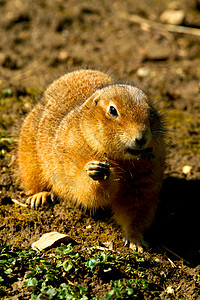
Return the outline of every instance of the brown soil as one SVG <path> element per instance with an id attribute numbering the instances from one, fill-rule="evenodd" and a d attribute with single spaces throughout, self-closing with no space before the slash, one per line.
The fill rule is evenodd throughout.
<path id="1" fill-rule="evenodd" d="M 199 94 L 200 66 L 200 37 L 189 34 L 172 33 L 133 23 L 121 17 L 121 13 L 137 14 L 150 20 L 160 22 L 159 16 L 163 11 L 172 6 L 185 11 L 186 16 L 181 26 L 200 28 L 200 9 L 198 0 L 166 1 L 147 0 L 137 1 L 108 1 L 104 0 L 88 1 L 38 0 L 34 1 L 10 0 L 0 0 L 0 112 L 0 142 L 1 170 L 0 185 L 1 219 L 0 238 L 8 243 L 15 243 L 26 248 L 43 233 L 55 230 L 68 234 L 87 247 L 97 241 L 106 242 L 113 239 L 119 251 L 123 251 L 123 237 L 119 229 L 109 218 L 109 212 L 102 211 L 94 216 L 68 204 L 57 205 L 47 211 L 34 212 L 17 206 L 12 203 L 11 198 L 22 200 L 26 198 L 12 175 L 14 155 L 13 149 L 16 149 L 20 125 L 24 117 L 40 96 L 46 85 L 61 75 L 69 71 L 83 67 L 112 71 L 115 76 L 125 81 L 132 82 L 146 91 L 155 100 L 167 119 L 169 152 L 165 180 L 161 195 L 162 200 L 155 224 L 146 237 L 152 247 L 152 255 L 162 256 L 163 260 L 171 259 L 177 261 L 183 258 L 182 268 L 188 265 L 185 277 L 176 279 L 171 283 L 177 291 L 176 299 L 197 299 L 196 286 L 200 261 L 199 220 L 200 153 L 200 98 Z M 184 164 L 192 167 L 191 172 L 185 175 L 182 171 Z M 166 292 L 162 292 L 158 299 L 172 299 Z M 141 67 L 147 71 L 146 76 L 140 76 Z M 86 229 L 89 224 L 93 230 Z"/>

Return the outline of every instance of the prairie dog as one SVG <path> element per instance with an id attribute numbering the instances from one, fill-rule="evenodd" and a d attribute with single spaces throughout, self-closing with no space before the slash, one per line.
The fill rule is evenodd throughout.
<path id="1" fill-rule="evenodd" d="M 117 222 L 121 227 L 130 243 L 132 249 L 141 251 L 144 244 L 143 237 L 145 230 L 149 228 L 153 221 L 159 200 L 159 193 L 161 188 L 165 163 L 164 122 L 153 103 L 142 90 L 131 85 L 119 84 L 110 76 L 99 71 L 87 70 L 79 70 L 65 75 L 52 83 L 46 91 L 43 98 L 33 109 L 25 119 L 21 131 L 18 150 L 18 174 L 26 191 L 31 195 L 27 201 L 34 209 L 45 202 L 51 193 L 62 199 L 69 199 L 88 208 L 94 208 L 110 206 Z"/>

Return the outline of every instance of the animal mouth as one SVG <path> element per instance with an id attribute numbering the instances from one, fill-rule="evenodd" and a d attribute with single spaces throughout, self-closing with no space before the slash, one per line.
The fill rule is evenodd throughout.
<path id="1" fill-rule="evenodd" d="M 141 155 L 141 154 L 143 150 L 134 149 L 130 148 L 127 148 L 125 152 L 127 153 L 127 152 L 132 155 L 137 156 Z"/>
<path id="2" fill-rule="evenodd" d="M 149 148 L 142 149 L 140 150 L 131 148 L 127 148 L 125 151 L 125 153 L 128 153 L 136 157 L 139 157 L 143 158 L 148 157 L 152 155 L 153 148 L 151 147 L 147 147 Z"/>

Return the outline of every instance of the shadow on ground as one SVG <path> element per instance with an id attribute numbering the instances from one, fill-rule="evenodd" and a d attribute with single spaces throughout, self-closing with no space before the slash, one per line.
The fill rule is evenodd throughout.
<path id="1" fill-rule="evenodd" d="M 179 256 L 189 262 L 193 266 L 200 264 L 200 259 L 199 222 L 199 194 L 200 180 L 188 180 L 183 178 L 169 177 L 165 180 L 161 194 L 161 203 L 155 223 L 150 233 L 154 237 L 155 243 L 165 247 L 174 252 Z"/>

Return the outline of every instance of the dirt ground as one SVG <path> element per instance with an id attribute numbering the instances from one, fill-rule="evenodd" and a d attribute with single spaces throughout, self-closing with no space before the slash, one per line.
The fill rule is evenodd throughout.
<path id="1" fill-rule="evenodd" d="M 160 22 L 160 14 L 167 9 L 182 9 L 185 13 L 185 19 L 179 24 L 185 28 L 200 28 L 200 3 L 196 0 L 167 1 L 147 0 L 136 1 L 130 0 L 122 1 L 90 0 L 34 0 L 0 0 L 0 148 L 0 173 L 0 209 L 1 213 L 0 240 L 9 243 L 16 243 L 23 247 L 28 247 L 43 233 L 56 230 L 68 234 L 86 246 L 98 241 L 105 243 L 111 239 L 115 242 L 117 249 L 123 248 L 123 237 L 119 229 L 109 218 L 109 212 L 102 211 L 94 216 L 68 204 L 57 205 L 49 210 L 36 212 L 14 205 L 10 199 L 24 200 L 26 196 L 15 181 L 12 174 L 14 155 L 12 150 L 16 148 L 20 125 L 24 117 L 38 99 L 46 86 L 55 79 L 66 72 L 85 67 L 112 72 L 114 76 L 126 82 L 130 81 L 144 90 L 157 104 L 160 109 L 166 116 L 168 131 L 167 143 L 169 151 L 164 183 L 161 195 L 161 203 L 154 226 L 147 234 L 147 240 L 151 243 L 153 255 L 167 256 L 174 261 L 184 260 L 182 267 L 188 266 L 186 277 L 174 282 L 179 288 L 186 299 L 197 299 L 197 295 L 194 291 L 200 260 L 199 222 L 200 152 L 200 36 L 189 33 L 187 34 L 171 32 L 152 27 L 144 23 L 137 24 L 129 20 L 124 14 L 136 14 L 153 22 Z M 184 175 L 182 168 L 186 165 L 191 166 L 191 171 Z M 165 293 L 161 293 L 159 299 L 172 299 Z M 92 231 L 86 228 L 91 225 Z"/>

